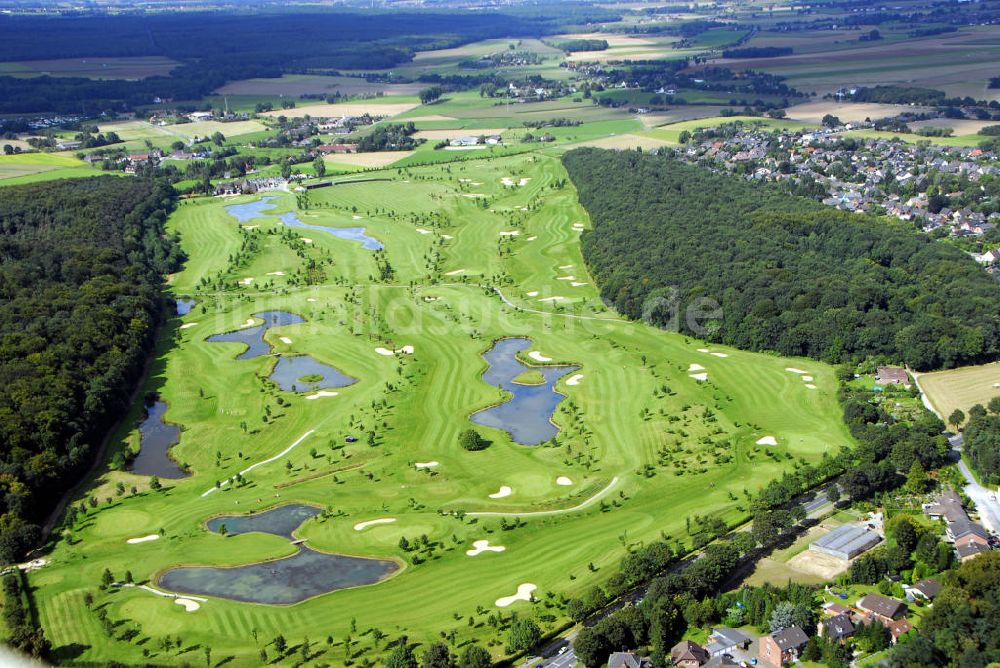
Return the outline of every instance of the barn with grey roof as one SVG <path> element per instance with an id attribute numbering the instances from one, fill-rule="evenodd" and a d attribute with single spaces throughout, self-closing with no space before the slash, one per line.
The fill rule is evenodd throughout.
<path id="1" fill-rule="evenodd" d="M 865 526 L 857 525 L 844 525 L 819 538 L 810 545 L 810 550 L 827 554 L 845 560 L 851 559 L 873 547 L 882 540 L 879 534 Z"/>

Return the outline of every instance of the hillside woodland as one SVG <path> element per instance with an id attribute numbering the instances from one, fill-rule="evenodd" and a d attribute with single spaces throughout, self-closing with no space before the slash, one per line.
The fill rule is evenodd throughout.
<path id="1" fill-rule="evenodd" d="M 803 355 L 834 363 L 877 357 L 899 361 L 920 370 L 947 367 L 995 358 L 1000 350 L 1000 285 L 962 251 L 941 241 L 933 241 L 909 226 L 870 216 L 837 211 L 811 200 L 786 194 L 778 185 L 753 183 L 682 164 L 669 156 L 585 149 L 568 152 L 563 160 L 594 225 L 582 238 L 583 253 L 605 300 L 626 316 L 747 350 L 772 350 L 787 355 Z M 717 302 L 720 308 L 713 317 L 692 323 L 684 312 L 701 298 Z"/>
<path id="2" fill-rule="evenodd" d="M 39 523 L 91 462 L 102 437 L 127 404 L 153 342 L 156 327 L 166 308 L 160 290 L 163 274 L 176 268 L 181 258 L 179 249 L 164 233 L 164 223 L 175 202 L 170 186 L 146 179 L 109 177 L 7 187 L 0 199 L 0 563 L 16 560 L 39 539 Z"/>

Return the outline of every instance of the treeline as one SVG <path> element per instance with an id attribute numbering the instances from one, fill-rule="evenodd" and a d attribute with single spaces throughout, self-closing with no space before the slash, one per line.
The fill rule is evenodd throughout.
<path id="1" fill-rule="evenodd" d="M 110 177 L 43 183 L 5 188 L 0 201 L 0 564 L 16 561 L 39 540 L 41 521 L 90 463 L 105 433 L 127 406 L 165 307 L 160 291 L 163 274 L 176 270 L 182 257 L 178 246 L 164 234 L 164 222 L 174 205 L 175 193 L 166 182 Z"/>
<path id="2" fill-rule="evenodd" d="M 32 78 L 0 77 L 0 114 L 51 112 L 92 115 L 104 111 L 120 111 L 153 103 L 155 99 L 198 100 L 231 80 L 255 77 L 277 77 L 286 72 L 298 73 L 313 69 L 385 69 L 410 60 L 416 51 L 457 46 L 464 43 L 514 34 L 539 35 L 557 30 L 565 19 L 555 14 L 532 18 L 495 14 L 466 15 L 429 12 L 393 12 L 375 13 L 320 12 L 236 15 L 217 13 L 171 13 L 74 16 L 70 17 L 0 15 L 0 60 L 11 61 L 34 59 L 163 56 L 177 60 L 181 64 L 168 75 L 134 81 L 42 76 Z"/>
<path id="3" fill-rule="evenodd" d="M 978 404 L 969 409 L 969 420 L 963 430 L 964 442 L 963 450 L 971 465 L 987 485 L 993 486 L 1000 481 L 1000 397 L 996 397 L 988 403 L 989 410 Z"/>
<path id="4" fill-rule="evenodd" d="M 747 350 L 773 350 L 785 355 L 809 356 L 833 363 L 875 357 L 897 360 L 919 369 L 947 367 L 994 358 L 1000 351 L 1000 286 L 963 252 L 893 222 L 839 211 L 784 193 L 779 185 L 754 183 L 683 164 L 669 156 L 579 148 L 564 155 L 564 162 L 595 227 L 582 238 L 583 253 L 604 299 L 628 317 Z M 697 318 L 686 317 L 701 305 L 720 307 Z"/>
<path id="5" fill-rule="evenodd" d="M 785 56 L 793 54 L 793 47 L 782 47 L 768 46 L 766 47 L 747 47 L 726 49 L 722 52 L 723 58 L 765 58 Z"/>
<path id="6" fill-rule="evenodd" d="M 891 104 L 917 104 L 931 106 L 939 104 L 946 96 L 943 91 L 919 87 L 896 86 L 890 85 L 880 85 L 872 87 L 859 87 L 851 96 L 852 101 Z"/>
<path id="7" fill-rule="evenodd" d="M 600 51 L 606 50 L 609 46 L 607 40 L 603 39 L 572 39 L 554 42 L 551 44 L 556 48 L 567 52 Z"/>
<path id="8" fill-rule="evenodd" d="M 3 576 L 3 622 L 7 632 L 7 642 L 14 648 L 37 658 L 47 658 L 51 650 L 51 645 L 44 635 L 43 629 L 39 626 L 33 612 L 26 579 L 21 571 L 16 570 Z"/>

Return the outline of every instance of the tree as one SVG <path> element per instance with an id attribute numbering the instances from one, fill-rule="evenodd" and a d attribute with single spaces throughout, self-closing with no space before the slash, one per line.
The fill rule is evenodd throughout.
<path id="1" fill-rule="evenodd" d="M 682 130 L 678 137 L 678 142 L 681 144 L 686 144 L 691 138 L 691 133 L 687 130 Z"/>
<path id="2" fill-rule="evenodd" d="M 536 623 L 531 619 L 519 617 L 512 622 L 510 629 L 508 633 L 507 646 L 508 651 L 513 652 L 518 652 L 527 650 L 534 646 L 541 638 L 542 634 L 540 629 Z"/>
<path id="3" fill-rule="evenodd" d="M 439 86 L 434 86 L 424 89 L 419 92 L 419 98 L 422 104 L 429 104 L 439 99 L 443 93 L 443 89 Z"/>
<path id="4" fill-rule="evenodd" d="M 835 483 L 828 488 L 826 492 L 826 496 L 829 502 L 835 505 L 838 503 L 841 498 L 841 493 L 838 485 Z"/>
<path id="5" fill-rule="evenodd" d="M 965 415 L 963 411 L 959 409 L 955 409 L 948 417 L 948 423 L 952 426 L 954 431 L 958 432 L 960 426 L 965 420 Z"/>
<path id="6" fill-rule="evenodd" d="M 325 176 L 326 172 L 326 165 L 324 160 L 322 156 L 318 156 L 314 159 L 313 164 L 314 170 L 317 176 L 321 178 Z"/>
<path id="7" fill-rule="evenodd" d="M 205 645 L 203 649 L 205 658 L 205 663 L 206 667 L 211 666 L 211 657 L 212 651 L 210 646 Z"/>
<path id="8" fill-rule="evenodd" d="M 471 451 L 477 451 L 485 449 L 489 445 L 489 441 L 484 440 L 477 431 L 473 429 L 467 429 L 459 434 L 459 443 L 464 450 Z"/>
<path id="9" fill-rule="evenodd" d="M 455 668 L 455 664 L 451 657 L 447 644 L 438 642 L 431 645 L 423 654 L 421 658 L 421 668 Z"/>
<path id="10" fill-rule="evenodd" d="M 995 396 L 988 401 L 987 407 L 990 413 L 995 414 L 1000 414 L 1000 396 Z"/>
<path id="11" fill-rule="evenodd" d="M 927 482 L 927 475 L 918 458 L 914 460 L 907 475 L 907 479 L 906 486 L 908 491 L 913 494 L 921 494 L 926 490 Z"/>
<path id="12" fill-rule="evenodd" d="M 935 533 L 931 531 L 925 531 L 919 538 L 917 542 L 915 553 L 917 560 L 927 565 L 932 566 L 936 563 L 938 545 L 940 541 Z"/>
<path id="13" fill-rule="evenodd" d="M 162 488 L 162 484 L 160 483 L 159 479 L 156 475 L 152 475 L 149 482 L 150 489 L 154 490 L 159 490 Z"/>
<path id="14" fill-rule="evenodd" d="M 822 653 L 816 636 L 809 637 L 809 639 L 803 651 L 801 658 L 806 661 L 815 662 L 819 661 Z"/>
<path id="15" fill-rule="evenodd" d="M 488 651 L 477 645 L 473 644 L 466 647 L 461 656 L 459 665 L 463 668 L 490 668 L 493 664 L 491 656 Z"/>
<path id="16" fill-rule="evenodd" d="M 284 654 L 287 648 L 287 644 L 286 640 L 283 635 L 279 634 L 273 639 L 272 643 L 280 656 Z"/>
<path id="17" fill-rule="evenodd" d="M 106 589 L 116 581 L 110 569 L 107 568 L 103 571 L 101 583 L 103 588 Z"/>
<path id="18" fill-rule="evenodd" d="M 584 627 L 577 635 L 573 642 L 573 649 L 579 661 L 588 668 L 594 668 L 605 665 L 613 648 L 609 647 L 606 638 L 591 627 Z"/>
<path id="19" fill-rule="evenodd" d="M 221 132 L 217 131 L 212 134 L 211 138 L 212 142 L 218 146 L 222 146 L 225 141 L 225 136 Z"/>
<path id="20" fill-rule="evenodd" d="M 893 535 L 898 546 L 904 550 L 908 554 L 912 553 L 916 547 L 918 540 L 918 536 L 915 528 L 911 522 L 904 517 L 898 521 L 893 531 Z"/>
<path id="21" fill-rule="evenodd" d="M 3 149 L 4 154 L 7 155 L 12 155 L 14 152 L 14 148 L 12 145 L 8 144 L 4 144 Z"/>
<path id="22" fill-rule="evenodd" d="M 175 152 L 183 151 L 185 145 L 183 141 L 177 140 L 179 141 L 174 141 L 171 145 L 171 149 Z"/>
<path id="23" fill-rule="evenodd" d="M 281 177 L 286 180 L 291 177 L 292 169 L 292 163 L 288 160 L 284 160 L 281 165 Z"/>
<path id="24" fill-rule="evenodd" d="M 409 644 L 405 635 L 399 639 L 395 648 L 386 661 L 385 668 L 418 668 L 418 664 L 412 649 Z"/>
<path id="25" fill-rule="evenodd" d="M 821 120 L 821 122 L 824 127 L 831 128 L 836 127 L 842 125 L 841 119 L 835 115 L 829 114 L 825 114 Z"/>

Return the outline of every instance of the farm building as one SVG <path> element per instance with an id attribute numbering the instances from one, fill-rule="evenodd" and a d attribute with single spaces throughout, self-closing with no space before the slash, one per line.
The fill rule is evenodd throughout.
<path id="1" fill-rule="evenodd" d="M 810 544 L 809 549 L 846 560 L 852 559 L 875 545 L 882 540 L 878 533 L 860 525 L 845 525 L 835 529 L 829 533 Z"/>
<path id="2" fill-rule="evenodd" d="M 883 385 L 896 384 L 908 387 L 910 383 L 907 371 L 903 368 L 882 366 L 877 368 L 875 378 L 877 383 Z"/>

